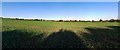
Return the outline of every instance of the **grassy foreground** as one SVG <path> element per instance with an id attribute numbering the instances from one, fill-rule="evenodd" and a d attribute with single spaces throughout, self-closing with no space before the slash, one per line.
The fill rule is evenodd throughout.
<path id="1" fill-rule="evenodd" d="M 118 31 L 120 28 L 120 24 L 119 26 L 117 22 L 60 22 L 44 21 L 30 21 L 18 20 L 2 19 L 2 42 L 3 48 L 42 48 L 40 47 L 47 48 L 119 48 L 120 46 L 120 31 Z"/>

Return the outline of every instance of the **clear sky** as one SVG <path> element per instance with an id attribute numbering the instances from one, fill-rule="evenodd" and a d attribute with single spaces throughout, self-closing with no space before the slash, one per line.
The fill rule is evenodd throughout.
<path id="1" fill-rule="evenodd" d="M 95 20 L 104 19 L 102 20 L 109 19 L 117 19 L 118 17 L 118 2 L 3 2 L 2 5 L 2 15 L 5 17 L 11 17 L 26 18 L 30 18 L 49 19 L 56 20 L 60 19 L 67 20 L 73 20 L 71 19 L 75 20 L 73 19 L 80 20 L 78 19 L 83 20 Z"/>
<path id="2" fill-rule="evenodd" d="M 4 2 L 116 2 L 120 1 L 120 0 L 1 0 Z"/>

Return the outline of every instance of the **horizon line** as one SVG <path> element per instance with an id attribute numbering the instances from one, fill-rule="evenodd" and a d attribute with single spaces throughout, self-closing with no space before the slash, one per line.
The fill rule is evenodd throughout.
<path id="1" fill-rule="evenodd" d="M 94 20 L 95 21 L 99 21 L 100 19 L 105 20 L 111 20 L 109 19 L 103 19 L 101 18 L 96 20 L 92 19 L 93 20 L 85 19 L 50 19 L 38 18 L 25 18 L 13 17 L 1 17 L 3 18 L 7 18 L 16 19 L 14 18 L 23 19 L 38 19 L 51 20 L 79 20 L 90 21 Z M 113 18 L 116 20 L 118 20 L 116 19 L 120 20 L 118 17 L 117 19 Z M 113 19 L 112 17 L 111 19 Z"/>

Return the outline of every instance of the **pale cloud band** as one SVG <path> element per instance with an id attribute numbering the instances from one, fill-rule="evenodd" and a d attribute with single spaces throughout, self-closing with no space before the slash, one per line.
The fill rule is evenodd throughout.
<path id="1" fill-rule="evenodd" d="M 119 2 L 119 0 L 2 0 L 2 2 Z"/>

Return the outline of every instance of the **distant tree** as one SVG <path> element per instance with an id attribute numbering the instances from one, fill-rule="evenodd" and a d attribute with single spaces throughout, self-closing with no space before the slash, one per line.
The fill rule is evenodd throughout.
<path id="1" fill-rule="evenodd" d="M 74 21 L 77 22 L 77 20 Z"/>
<path id="2" fill-rule="evenodd" d="M 86 22 L 90 22 L 89 19 L 88 21 L 84 21 Z"/>
<path id="3" fill-rule="evenodd" d="M 102 22 L 104 20 L 100 19 L 99 22 Z"/>
<path id="4" fill-rule="evenodd" d="M 64 22 L 69 22 L 69 20 L 65 20 Z"/>
<path id="5" fill-rule="evenodd" d="M 63 20 L 59 20 L 59 22 L 63 22 Z"/>
<path id="6" fill-rule="evenodd" d="M 92 22 L 95 22 L 93 19 Z"/>
<path id="7" fill-rule="evenodd" d="M 114 19 L 110 19 L 109 22 L 115 22 L 115 20 Z"/>
<path id="8" fill-rule="evenodd" d="M 15 18 L 15 20 L 19 20 L 19 18 Z"/>
<path id="9" fill-rule="evenodd" d="M 119 18 L 118 20 L 117 18 L 116 22 L 120 22 Z"/>
<path id="10" fill-rule="evenodd" d="M 85 20 L 81 20 L 81 22 L 87 22 Z"/>
<path id="11" fill-rule="evenodd" d="M 80 19 L 79 22 L 81 21 Z"/>
<path id="12" fill-rule="evenodd" d="M 35 21 L 39 21 L 39 19 L 34 19 Z"/>

